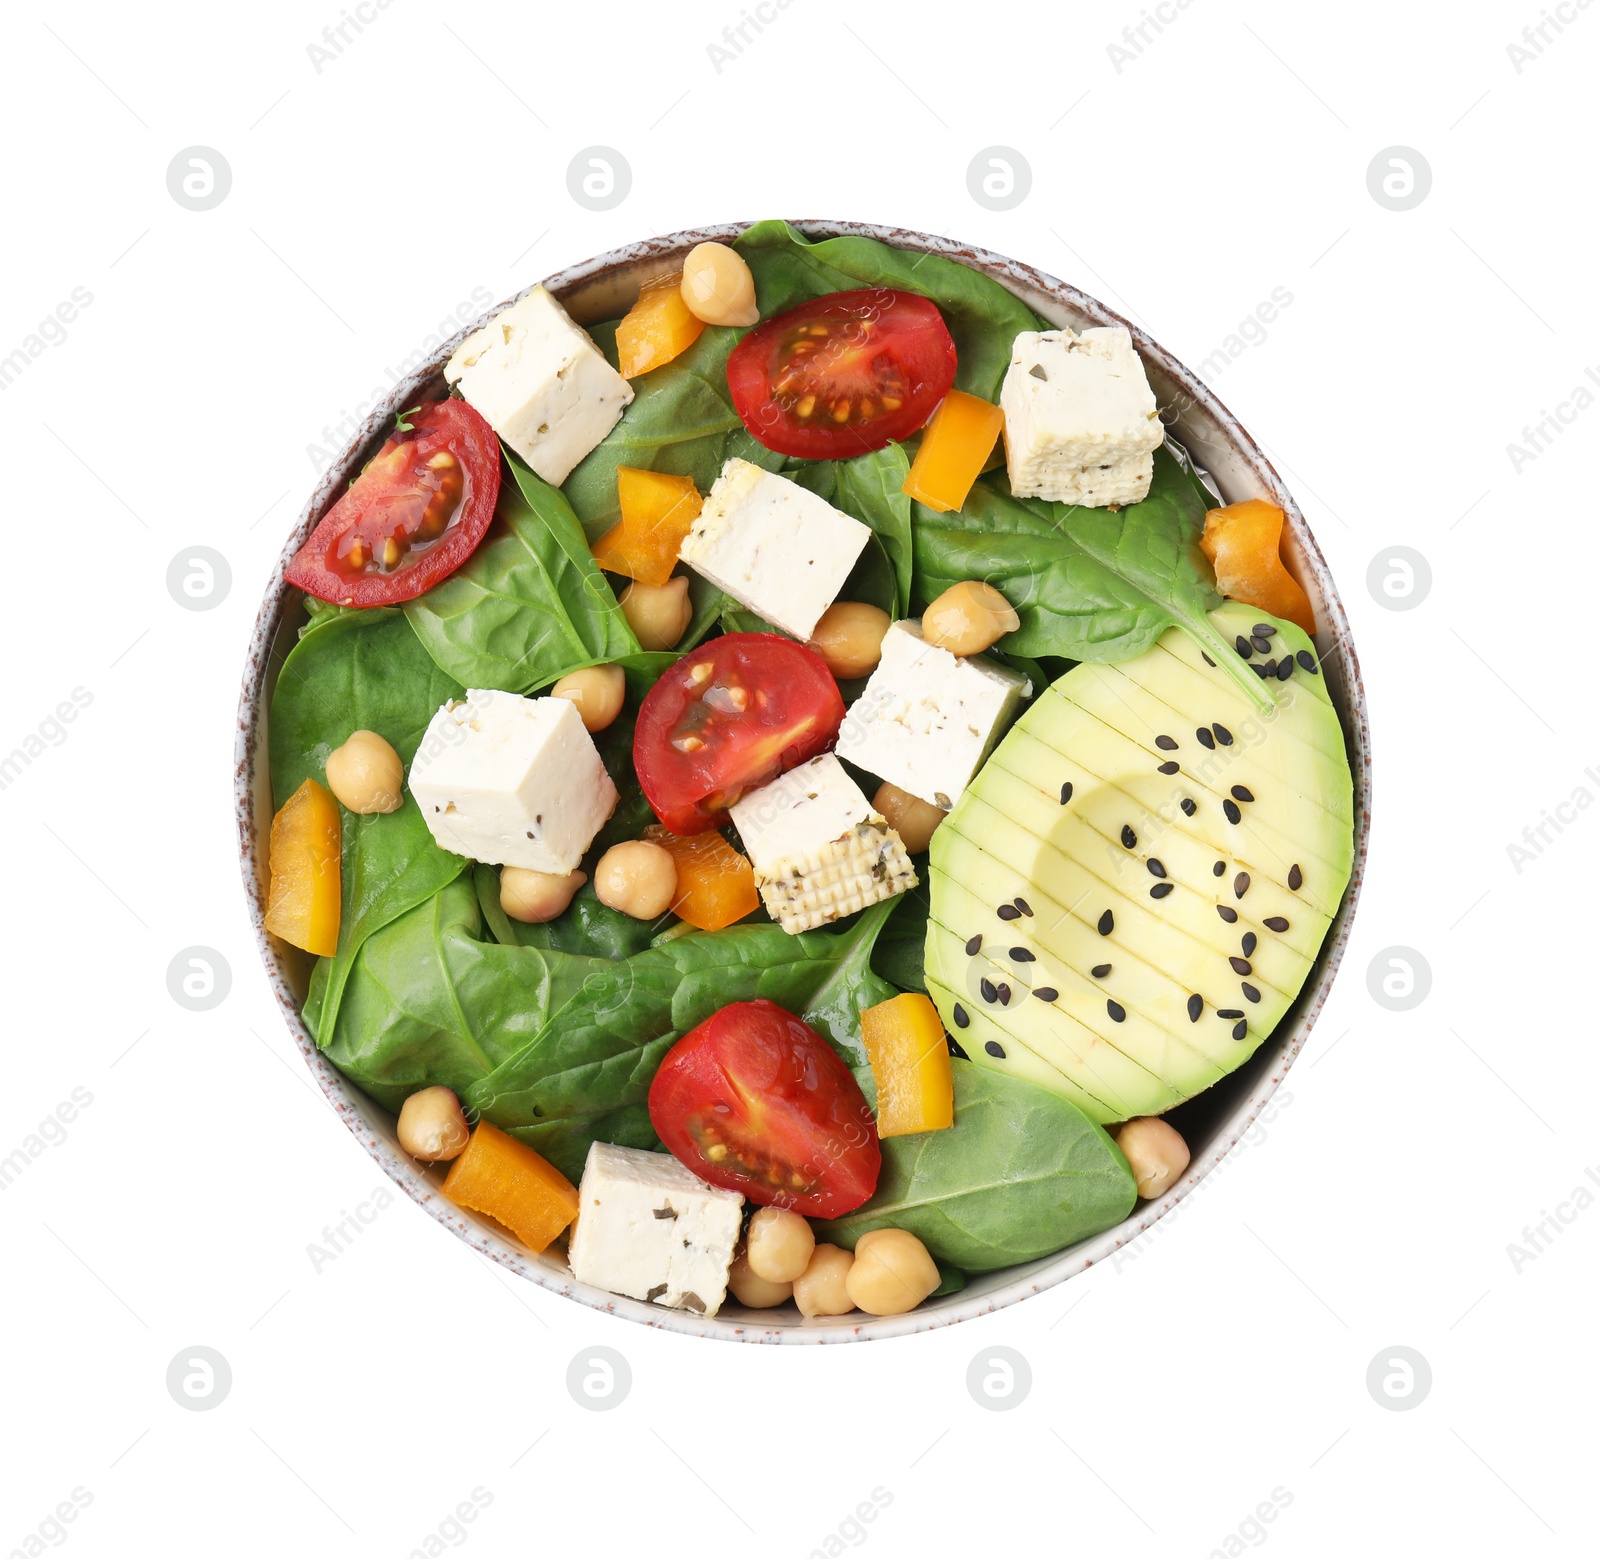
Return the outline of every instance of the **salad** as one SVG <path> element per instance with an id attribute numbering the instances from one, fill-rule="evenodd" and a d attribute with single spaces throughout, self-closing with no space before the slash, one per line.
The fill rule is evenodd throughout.
<path id="1" fill-rule="evenodd" d="M 408 410 L 285 568 L 308 613 L 272 693 L 269 932 L 315 957 L 303 1018 L 327 1059 L 397 1118 L 401 1146 L 442 1173 L 442 1192 L 604 1291 L 711 1316 L 726 1302 L 816 1316 L 901 1314 L 983 1272 L 1049 1255 L 1115 1224 L 1184 1174 L 1190 1153 L 1167 1114 L 1239 1068 L 1275 1030 L 1311 971 L 1353 868 L 1352 782 L 1343 731 L 1319 670 L 1312 603 L 1282 561 L 1284 511 L 1259 499 L 1223 506 L 1167 429 L 1125 328 L 1054 329 L 995 281 L 951 259 L 764 222 L 647 282 L 624 318 L 585 329 L 536 287 L 460 344 L 428 401 Z"/>

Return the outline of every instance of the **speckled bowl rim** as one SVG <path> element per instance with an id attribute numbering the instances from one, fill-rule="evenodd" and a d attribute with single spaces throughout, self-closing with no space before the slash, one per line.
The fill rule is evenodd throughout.
<path id="1" fill-rule="evenodd" d="M 1130 330 L 1174 433 L 1218 483 L 1227 501 L 1261 495 L 1285 508 L 1291 532 L 1291 558 L 1317 609 L 1324 671 L 1345 730 L 1354 780 L 1355 852 L 1351 881 L 1309 980 L 1273 1036 L 1231 1079 L 1249 1078 L 1248 1090 L 1194 1148 L 1190 1168 L 1163 1198 L 1140 1206 L 1116 1227 L 1047 1258 L 972 1278 L 967 1288 L 898 1318 L 849 1317 L 808 1321 L 734 1308 L 712 1319 L 626 1299 L 578 1282 L 552 1260 L 538 1257 L 442 1197 L 438 1171 L 428 1172 L 398 1148 L 391 1118 L 324 1059 L 300 1016 L 295 984 L 301 957 L 264 931 L 264 841 L 271 808 L 266 785 L 266 709 L 278 667 L 273 650 L 298 609 L 299 592 L 286 585 L 281 570 L 362 462 L 384 440 L 397 412 L 435 382 L 454 345 L 513 300 L 497 305 L 441 346 L 372 410 L 306 502 L 275 566 L 248 643 L 235 742 L 234 796 L 241 864 L 250 921 L 271 988 L 290 1033 L 335 1112 L 391 1180 L 453 1233 L 501 1266 L 583 1305 L 660 1329 L 700 1337 L 762 1343 L 831 1343 L 907 1336 L 993 1312 L 1064 1281 L 1132 1242 L 1191 1194 L 1232 1150 L 1275 1093 L 1309 1037 L 1348 945 L 1365 868 L 1370 830 L 1370 732 L 1359 664 L 1334 581 L 1296 502 L 1262 450 L 1204 382 L 1151 337 L 1088 294 L 1036 268 L 966 243 L 896 227 L 846 221 L 806 220 L 793 224 L 808 237 L 865 236 L 903 249 L 948 256 L 991 276 L 1056 323 L 1121 325 Z M 572 265 L 545 279 L 544 285 L 586 323 L 621 313 L 642 279 L 670 270 L 696 242 L 733 239 L 750 223 L 724 223 L 638 242 Z"/>

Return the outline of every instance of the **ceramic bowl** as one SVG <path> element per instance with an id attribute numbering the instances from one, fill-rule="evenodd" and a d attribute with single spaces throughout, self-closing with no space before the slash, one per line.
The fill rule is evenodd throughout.
<path id="1" fill-rule="evenodd" d="M 558 1252 L 536 1257 L 495 1227 L 452 1205 L 438 1191 L 443 1174 L 414 1162 L 397 1144 L 394 1119 L 324 1061 L 299 1015 L 310 961 L 265 932 L 266 841 L 272 812 L 267 760 L 267 707 L 278 671 L 302 621 L 298 592 L 283 583 L 281 568 L 392 427 L 396 411 L 443 392 L 442 366 L 461 339 L 506 305 L 499 305 L 439 348 L 377 404 L 312 492 L 286 542 L 251 635 L 238 715 L 234 785 L 241 864 L 249 913 L 271 988 L 306 1063 L 339 1116 L 389 1178 L 454 1235 L 523 1278 L 592 1308 L 654 1327 L 697 1336 L 757 1343 L 834 1343 L 902 1336 L 981 1316 L 1058 1285 L 1126 1245 L 1179 1205 L 1219 1165 L 1262 1111 L 1308 1039 L 1345 951 L 1363 878 L 1369 833 L 1370 735 L 1357 658 L 1333 579 L 1295 500 L 1256 442 L 1203 382 L 1164 348 L 1093 297 L 1031 266 L 956 241 L 898 228 L 851 222 L 807 221 L 795 224 L 808 236 L 865 235 L 903 249 L 949 256 L 992 277 L 1057 326 L 1126 325 L 1141 354 L 1170 430 L 1229 502 L 1261 496 L 1284 507 L 1291 531 L 1291 563 L 1316 608 L 1324 673 L 1347 736 L 1355 787 L 1355 860 L 1349 890 L 1301 996 L 1270 1039 L 1243 1067 L 1173 1114 L 1193 1150 L 1189 1171 L 1161 1199 L 1140 1205 L 1116 1227 L 1047 1258 L 971 1278 L 966 1288 L 897 1318 L 858 1315 L 806 1321 L 791 1311 L 750 1311 L 730 1302 L 714 1319 L 622 1298 L 575 1281 Z M 732 239 L 749 224 L 729 223 L 643 241 L 568 267 L 542 282 L 582 324 L 618 317 L 630 306 L 643 282 L 679 267 L 686 252 L 699 241 Z"/>

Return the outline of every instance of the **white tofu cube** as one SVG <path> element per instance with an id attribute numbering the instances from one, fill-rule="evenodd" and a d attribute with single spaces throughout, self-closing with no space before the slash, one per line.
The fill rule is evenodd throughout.
<path id="1" fill-rule="evenodd" d="M 1029 689 L 1028 679 L 981 656 L 960 657 L 924 641 L 917 621 L 893 622 L 883 642 L 881 661 L 841 726 L 835 750 L 855 765 L 949 811 L 993 745 L 1004 721 Z"/>
<path id="2" fill-rule="evenodd" d="M 569 1243 L 569 1264 L 576 1280 L 629 1297 L 713 1317 L 725 1298 L 727 1277 L 740 1232 L 743 1198 L 739 1193 L 709 1185 L 670 1155 L 595 1142 L 590 1147 L 579 1189 L 580 1210 Z"/>
<path id="3" fill-rule="evenodd" d="M 1120 327 L 1095 327 L 1079 335 L 1068 329 L 1017 334 L 1001 394 L 1008 473 L 1013 494 L 1094 507 L 1135 503 L 1147 496 L 1153 473 L 1152 452 L 1164 442 L 1165 430 L 1141 360 L 1133 348 L 1128 330 Z"/>
<path id="4" fill-rule="evenodd" d="M 551 697 L 529 698 L 494 690 L 470 690 L 465 700 L 448 702 L 434 714 L 413 761 L 407 782 L 434 838 L 442 848 L 478 861 L 563 874 L 574 869 L 615 806 L 619 795 L 572 700 Z"/>
<path id="5" fill-rule="evenodd" d="M 823 611 L 835 600 L 871 535 L 870 529 L 796 483 L 737 457 L 726 462 L 681 548 L 680 559 L 747 608 L 798 639 L 807 641 Z"/>
<path id="6" fill-rule="evenodd" d="M 462 343 L 445 366 L 445 377 L 544 481 L 560 486 L 578 463 L 609 433 L 633 398 L 632 386 L 610 365 L 588 335 L 542 286 L 527 294 Z"/>
<path id="7" fill-rule="evenodd" d="M 768 874 L 784 860 L 805 855 L 844 837 L 860 824 L 873 818 L 881 825 L 884 821 L 834 755 L 823 754 L 790 770 L 768 784 L 748 793 L 729 810 L 756 874 Z"/>

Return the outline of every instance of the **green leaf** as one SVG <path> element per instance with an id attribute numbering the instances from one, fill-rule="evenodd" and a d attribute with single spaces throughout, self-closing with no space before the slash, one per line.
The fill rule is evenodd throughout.
<path id="1" fill-rule="evenodd" d="M 415 632 L 439 666 L 466 686 L 525 693 L 582 667 L 640 653 L 640 649 L 566 499 L 513 456 L 507 456 L 515 482 L 502 485 L 496 524 L 471 558 L 451 576 L 403 608 Z"/>
<path id="2" fill-rule="evenodd" d="M 926 993 L 924 958 L 929 912 L 929 893 L 925 882 L 897 898 L 895 911 L 876 941 L 872 962 L 875 971 L 899 990 Z"/>
<path id="3" fill-rule="evenodd" d="M 947 1130 L 883 1139 L 883 1169 L 874 1196 L 858 1211 L 817 1226 L 817 1239 L 853 1248 L 860 1236 L 875 1228 L 900 1227 L 917 1235 L 938 1261 L 971 1272 L 987 1271 L 1047 1255 L 1111 1227 L 1128 1214 L 1136 1200 L 1133 1177 L 1124 1158 L 1108 1134 L 1063 1097 L 1009 1075 L 954 1058 L 955 1123 Z"/>
<path id="4" fill-rule="evenodd" d="M 831 501 L 844 512 L 869 525 L 893 567 L 893 604 L 880 602 L 895 620 L 909 615 L 913 579 L 913 538 L 910 499 L 902 490 L 911 466 L 903 446 L 891 444 L 884 449 L 835 464 L 836 482 Z"/>
<path id="5" fill-rule="evenodd" d="M 1168 449 L 1155 451 L 1153 483 L 1145 501 L 1117 510 L 1071 506 L 1011 496 L 1002 472 L 978 479 L 962 511 L 940 515 L 920 504 L 914 506 L 915 590 L 928 601 L 959 580 L 984 579 L 1002 592 L 1020 614 L 1021 627 L 1000 641 L 1001 651 L 1022 656 L 1063 656 L 1076 661 L 1119 662 L 1144 653 L 1167 627 L 1178 626 L 1196 641 L 1259 708 L 1273 708 L 1273 696 L 1210 622 L 1206 613 L 1220 602 L 1212 573 L 1199 547 L 1207 505 L 1201 488 Z"/>
<path id="6" fill-rule="evenodd" d="M 552 922 L 532 924 L 510 920 L 500 905 L 499 868 L 478 862 L 473 869 L 473 883 L 485 926 L 498 943 L 618 960 L 627 958 L 648 948 L 661 928 L 657 922 L 643 921 L 601 904 L 595 895 L 592 880 L 581 888 L 567 911 Z"/>

